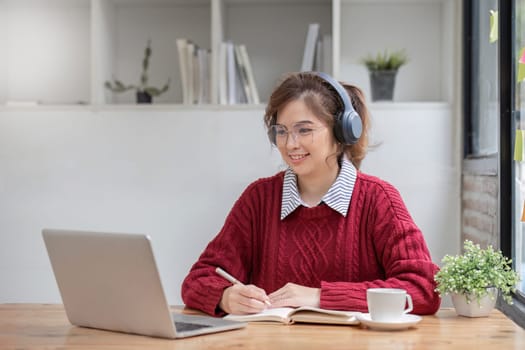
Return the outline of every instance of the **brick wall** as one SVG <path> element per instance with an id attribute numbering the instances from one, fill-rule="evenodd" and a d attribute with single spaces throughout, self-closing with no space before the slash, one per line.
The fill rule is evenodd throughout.
<path id="1" fill-rule="evenodd" d="M 495 247 L 499 247 L 498 206 L 498 180 L 497 176 L 487 175 L 481 175 L 463 174 L 462 179 L 462 219 L 461 242 L 468 239 L 485 247 L 489 244 Z"/>

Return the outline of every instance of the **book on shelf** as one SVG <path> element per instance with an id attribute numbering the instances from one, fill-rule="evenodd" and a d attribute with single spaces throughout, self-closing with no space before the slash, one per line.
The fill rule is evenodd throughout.
<path id="1" fill-rule="evenodd" d="M 198 48 L 197 53 L 198 62 L 197 67 L 198 67 L 197 82 L 198 94 L 197 99 L 197 103 L 202 104 L 206 104 L 211 102 L 210 89 L 210 71 L 210 50 L 202 48 Z"/>
<path id="2" fill-rule="evenodd" d="M 260 101 L 252 68 L 245 45 L 236 45 L 231 41 L 221 42 L 219 50 L 218 61 L 219 76 L 218 88 L 219 104 L 241 104 L 246 103 L 259 105 Z"/>
<path id="3" fill-rule="evenodd" d="M 237 78 L 235 58 L 234 49 L 234 44 L 230 41 L 226 43 L 226 68 L 227 88 L 228 104 L 235 104 L 238 102 L 237 99 Z"/>
<path id="4" fill-rule="evenodd" d="M 332 74 L 332 49 L 333 51 L 332 44 L 332 36 L 328 34 L 322 36 L 322 51 L 321 58 L 322 56 L 321 70 L 329 74 Z"/>
<path id="5" fill-rule="evenodd" d="M 318 40 L 316 43 L 315 53 L 313 69 L 315 71 L 323 71 L 323 53 L 322 40 Z"/>
<path id="6" fill-rule="evenodd" d="M 332 75 L 332 42 L 331 35 L 322 35 L 317 42 L 316 46 L 314 64 L 313 70 L 318 71 L 325 72 Z"/>
<path id="7" fill-rule="evenodd" d="M 226 319 L 244 322 L 279 322 L 284 324 L 303 323 L 329 324 L 342 325 L 357 325 L 361 322 L 357 319 L 358 312 L 350 311 L 330 310 L 313 307 L 303 306 L 304 307 L 293 308 L 289 307 L 277 308 L 272 308 L 266 309 L 259 313 L 254 314 L 242 315 L 229 314 L 224 317 Z"/>
<path id="8" fill-rule="evenodd" d="M 235 45 L 234 48 L 236 65 L 239 78 L 240 82 L 240 90 L 242 90 L 242 96 L 244 97 L 241 102 L 245 101 L 247 103 L 253 103 L 253 99 L 251 95 L 251 90 L 250 88 L 246 70 L 246 65 L 245 65 L 243 56 L 240 49 L 240 45 Z"/>
<path id="9" fill-rule="evenodd" d="M 186 52 L 187 48 L 187 39 L 181 38 L 177 39 L 176 38 L 177 52 L 178 50 L 179 65 L 181 80 L 181 84 L 183 99 L 183 104 L 189 104 L 189 97 L 187 89 L 188 80 L 187 71 L 187 62 L 186 64 L 187 56 Z"/>
<path id="10" fill-rule="evenodd" d="M 219 103 L 223 105 L 228 104 L 228 95 L 227 72 L 227 46 L 228 46 L 226 42 L 221 42 L 219 50 L 220 50 L 219 55 L 219 70 L 218 74 L 219 80 L 219 90 L 218 94 L 219 98 Z"/>
<path id="11" fill-rule="evenodd" d="M 308 29 L 305 44 L 302 63 L 301 67 L 301 71 L 312 71 L 314 68 L 315 53 L 318 39 L 320 26 L 319 23 L 310 23 Z"/>
<path id="12" fill-rule="evenodd" d="M 259 96 L 254 76 L 250 60 L 248 55 L 247 50 L 245 45 L 239 45 L 239 50 L 242 57 L 243 63 L 248 81 L 248 84 L 250 92 L 251 99 L 250 103 L 259 104 L 260 102 Z"/>
<path id="13" fill-rule="evenodd" d="M 188 41 L 187 46 L 187 72 L 188 76 L 187 87 L 189 98 L 189 103 L 194 105 L 197 101 L 198 97 L 198 59 L 197 55 L 198 47 L 194 42 Z"/>
<path id="14" fill-rule="evenodd" d="M 244 104 L 249 102 L 249 97 L 247 94 L 247 79 L 244 78 L 243 74 L 243 70 L 242 63 L 239 56 L 236 54 L 238 45 L 233 45 L 233 51 L 235 67 L 235 73 L 234 71 L 235 79 L 235 103 Z"/>
<path id="15" fill-rule="evenodd" d="M 211 102 L 211 87 L 210 50 L 201 47 L 187 39 L 181 38 L 176 40 L 179 60 L 182 94 L 184 104 L 202 104 Z"/>

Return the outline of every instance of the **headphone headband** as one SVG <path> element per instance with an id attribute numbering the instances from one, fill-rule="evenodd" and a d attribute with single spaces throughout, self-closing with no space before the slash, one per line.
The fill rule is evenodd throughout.
<path id="1" fill-rule="evenodd" d="M 328 83 L 335 89 L 344 105 L 344 110 L 354 109 L 351 103 L 350 98 L 347 92 L 343 86 L 336 80 L 331 76 L 323 72 L 314 72 L 315 74 L 316 75 L 320 77 Z"/>

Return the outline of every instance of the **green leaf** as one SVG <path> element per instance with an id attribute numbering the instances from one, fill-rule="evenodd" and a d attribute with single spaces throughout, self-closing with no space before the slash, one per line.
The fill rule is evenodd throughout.
<path id="1" fill-rule="evenodd" d="M 105 87 L 114 92 L 121 93 L 119 92 L 124 92 L 132 89 L 136 89 L 137 88 L 133 85 L 127 85 L 129 86 L 124 85 L 121 81 L 115 79 L 113 83 L 109 82 L 111 81 L 106 81 L 104 85 Z"/>
<path id="2" fill-rule="evenodd" d="M 374 56 L 370 54 L 365 57 L 361 59 L 361 63 L 367 67 L 369 71 L 388 70 L 398 70 L 400 67 L 408 62 L 408 57 L 404 49 L 389 53 L 386 49 L 383 53 L 379 52 Z"/>
<path id="3" fill-rule="evenodd" d="M 478 300 L 482 297 L 487 294 L 487 287 L 494 287 L 500 290 L 502 296 L 507 302 L 511 302 L 511 292 L 515 291 L 516 286 L 520 279 L 518 274 L 511 267 L 512 261 L 501 253 L 501 251 L 495 251 L 491 245 L 482 250 L 479 244 L 474 244 L 472 241 L 466 240 L 463 248 L 464 254 L 455 256 L 446 255 L 442 260 L 443 264 L 442 268 L 436 274 L 434 278 L 437 284 L 436 291 L 443 295 L 448 294 L 453 292 L 466 294 L 473 293 Z"/>
<path id="4" fill-rule="evenodd" d="M 168 79 L 167 83 L 160 89 L 153 87 L 147 87 L 143 90 L 145 91 L 152 96 L 158 96 L 162 94 L 168 90 L 169 88 L 170 83 L 170 79 Z"/>

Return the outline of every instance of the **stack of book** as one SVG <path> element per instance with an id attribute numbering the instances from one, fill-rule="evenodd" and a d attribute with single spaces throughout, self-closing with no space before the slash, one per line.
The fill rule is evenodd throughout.
<path id="1" fill-rule="evenodd" d="M 211 81 L 210 77 L 211 65 L 211 54 L 210 50 L 202 48 L 190 40 L 181 38 L 176 40 L 179 57 L 183 102 L 185 104 L 206 104 L 211 103 Z"/>
<path id="2" fill-rule="evenodd" d="M 221 43 L 218 55 L 218 67 L 212 68 L 212 54 L 211 50 L 201 48 L 190 40 L 181 38 L 176 40 L 179 57 L 183 100 L 183 104 L 204 104 L 213 103 L 211 93 L 214 89 L 218 89 L 219 104 L 239 104 L 243 103 L 254 104 L 260 104 L 259 97 L 252 68 L 245 45 L 235 45 L 230 41 Z M 212 69 L 217 69 L 218 82 L 214 87 L 211 77 Z"/>
<path id="3" fill-rule="evenodd" d="M 230 41 L 221 43 L 219 57 L 219 104 L 240 104 L 244 103 L 253 104 L 259 104 L 260 100 L 250 60 L 245 45 L 236 45 Z"/>
<path id="4" fill-rule="evenodd" d="M 308 29 L 305 44 L 305 46 L 301 68 L 301 71 L 322 71 L 331 74 L 332 72 L 332 39 L 331 35 L 320 35 L 320 25 L 317 23 L 310 23 Z"/>

